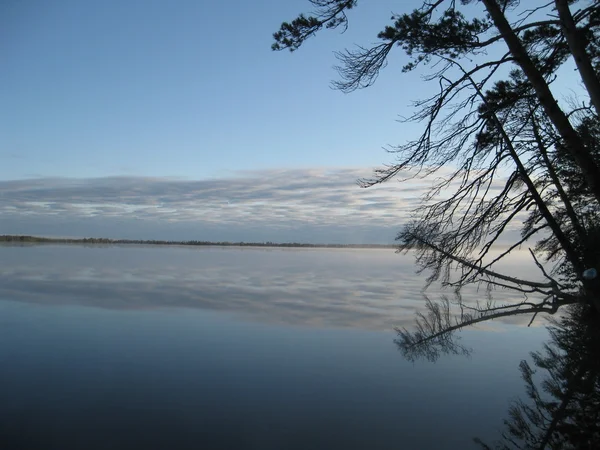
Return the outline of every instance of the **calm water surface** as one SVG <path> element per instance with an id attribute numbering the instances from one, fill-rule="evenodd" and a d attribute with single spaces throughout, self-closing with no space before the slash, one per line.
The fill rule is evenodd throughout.
<path id="1" fill-rule="evenodd" d="M 414 275 L 412 259 L 389 250 L 259 249 L 158 247 L 0 246 L 0 449 L 31 449 L 234 448 L 247 449 L 441 449 L 474 448 L 473 436 L 493 440 L 501 429 L 509 403 L 524 392 L 517 365 L 548 336 L 544 328 L 507 324 L 462 332 L 462 343 L 473 349 L 472 357 L 446 356 L 436 363 L 404 361 L 394 342 L 393 326 L 410 326 L 416 311 L 421 308 L 423 279 Z"/>

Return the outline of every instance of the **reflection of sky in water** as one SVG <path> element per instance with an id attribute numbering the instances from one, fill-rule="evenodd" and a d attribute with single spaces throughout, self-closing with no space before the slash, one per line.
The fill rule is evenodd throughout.
<path id="1" fill-rule="evenodd" d="M 412 256 L 395 254 L 393 250 L 317 249 L 284 249 L 151 247 L 129 246 L 95 247 L 49 245 L 45 246 L 0 246 L 0 298 L 38 303 L 83 305 L 114 309 L 140 309 L 174 307 L 198 308 L 239 313 L 255 320 L 302 325 L 388 329 L 394 326 L 409 326 L 413 319 L 413 313 L 423 305 L 424 275 L 416 275 Z M 528 267 L 522 254 L 503 267 L 513 274 L 524 276 Z M 465 289 L 464 298 L 471 301 L 485 298 L 485 290 Z M 510 291 L 494 291 L 494 300 L 513 301 L 518 297 Z M 426 293 L 433 299 L 439 298 L 439 291 L 433 285 Z"/>
<path id="2" fill-rule="evenodd" d="M 423 278 L 415 277 L 411 258 L 380 250 L 259 250 L 253 249 L 47 246 L 15 247 L 1 246 L 0 259 L 0 448 L 25 448 L 29 450 L 114 449 L 307 449 L 439 449 L 474 448 L 472 436 L 494 440 L 510 401 L 523 392 L 517 364 L 547 336 L 544 330 L 510 326 L 489 332 L 467 330 L 461 333 L 464 345 L 474 350 L 473 358 L 446 356 L 435 364 L 406 362 L 393 344 L 394 332 L 377 331 L 397 325 L 410 326 L 414 312 L 422 303 Z"/>
<path id="3" fill-rule="evenodd" d="M 464 343 L 476 350 L 472 358 L 448 356 L 434 364 L 406 362 L 392 344 L 393 333 L 351 329 L 312 328 L 236 321 L 219 312 L 196 309 L 160 310 L 111 310 L 68 305 L 58 307 L 0 300 L 0 448 L 37 450 L 106 449 L 251 449 L 255 450 L 306 449 L 455 449 L 476 448 L 470 439 L 475 435 L 488 439 L 495 437 L 509 402 L 523 390 L 516 366 L 544 337 L 541 329 L 511 328 L 510 332 L 487 333 L 472 331 L 463 332 Z"/>

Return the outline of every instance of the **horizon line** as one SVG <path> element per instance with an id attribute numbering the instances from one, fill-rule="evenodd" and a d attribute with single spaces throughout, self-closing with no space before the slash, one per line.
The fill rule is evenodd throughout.
<path id="1" fill-rule="evenodd" d="M 121 239 L 90 237 L 86 238 L 53 237 L 25 235 L 0 235 L 0 243 L 8 242 L 13 243 L 55 243 L 78 244 L 135 244 L 158 245 L 176 245 L 199 246 L 232 246 L 279 247 L 301 247 L 326 248 L 400 248 L 400 244 L 366 244 L 350 243 L 346 244 L 326 243 L 284 242 L 265 241 L 261 242 L 227 241 L 187 240 L 143 239 Z"/>

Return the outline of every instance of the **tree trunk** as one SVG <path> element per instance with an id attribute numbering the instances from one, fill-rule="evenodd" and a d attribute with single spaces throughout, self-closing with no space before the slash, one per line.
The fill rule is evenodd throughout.
<path id="1" fill-rule="evenodd" d="M 580 241 L 584 246 L 587 239 L 587 234 L 582 224 L 579 220 L 570 200 L 563 187 L 550 160 L 546 149 L 542 139 L 534 117 L 532 116 L 531 121 L 533 134 L 537 144 L 539 151 L 546 166 L 549 175 L 553 183 L 562 202 Z"/>
<path id="2" fill-rule="evenodd" d="M 558 12 L 562 30 L 574 59 L 584 84 L 590 96 L 591 101 L 598 115 L 600 115 L 600 82 L 597 77 L 589 57 L 586 52 L 584 44 L 579 37 L 577 27 L 570 10 L 567 0 L 555 0 L 556 8 Z"/>
<path id="3" fill-rule="evenodd" d="M 600 170 L 595 160 L 583 144 L 579 136 L 570 123 L 567 116 L 560 108 L 547 83 L 527 53 L 520 40 L 511 27 L 496 0 L 482 0 L 495 25 L 502 36 L 515 60 L 525 74 L 532 85 L 545 112 L 556 128 L 566 144 L 566 148 L 570 152 L 581 171 L 589 187 L 597 202 L 600 203 Z"/>
<path id="4" fill-rule="evenodd" d="M 519 173 L 526 185 L 528 190 L 540 212 L 564 251 L 567 258 L 580 277 L 586 267 L 585 266 L 580 253 L 576 251 L 572 243 L 567 237 L 542 198 L 519 156 L 510 138 L 507 134 L 502 123 L 494 112 L 490 115 L 496 126 L 498 131 L 502 136 L 504 142 L 516 166 Z M 469 81 L 487 107 L 491 110 L 483 93 L 471 76 L 469 76 Z"/>

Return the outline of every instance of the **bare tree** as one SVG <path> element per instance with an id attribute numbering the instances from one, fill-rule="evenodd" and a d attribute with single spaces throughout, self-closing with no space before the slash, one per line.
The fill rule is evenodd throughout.
<path id="1" fill-rule="evenodd" d="M 360 47 L 338 53 L 340 79 L 333 84 L 345 93 L 373 84 L 386 64 L 389 54 L 399 46 L 408 58 L 404 71 L 427 67 L 426 81 L 432 82 L 432 96 L 414 102 L 415 113 L 405 120 L 418 123 L 423 129 L 418 139 L 390 148 L 397 161 L 376 171 L 373 177 L 359 181 L 364 188 L 390 180 L 439 175 L 440 168 L 454 167 L 452 174 L 440 178 L 415 212 L 416 220 L 405 225 L 398 237 L 402 251 L 414 250 L 420 269 L 429 272 L 428 283 L 438 280 L 456 290 L 470 283 L 485 283 L 539 296 L 536 303 L 524 302 L 513 307 L 513 312 L 525 313 L 552 312 L 563 305 L 584 299 L 600 310 L 600 289 L 598 278 L 582 276 L 588 269 L 600 267 L 600 159 L 595 139 L 586 139 L 586 133 L 599 137 L 597 101 L 600 91 L 597 69 L 600 65 L 600 2 L 596 0 L 581 1 L 520 2 L 516 0 L 426 0 L 417 10 L 392 16 L 392 22 L 378 34 L 379 42 L 371 47 Z M 348 27 L 347 12 L 357 6 L 358 0 L 309 0 L 316 10 L 311 16 L 302 15 L 290 23 L 284 23 L 274 37 L 273 49 L 297 50 L 305 40 L 323 28 Z M 532 250 L 533 260 L 549 281 L 542 286 L 529 280 L 514 280 L 494 270 L 494 264 L 518 248 L 536 240 Z M 586 90 L 579 107 L 558 104 L 552 85 L 566 62 L 574 59 Z M 447 331 L 509 312 L 491 307 L 470 312 L 480 317 L 460 316 L 454 325 L 446 324 Z M 445 310 L 428 304 L 431 322 L 436 322 L 436 332 L 424 315 L 417 324 L 428 337 L 442 332 L 440 317 Z M 494 259 L 490 252 L 509 229 L 521 228 L 521 237 Z M 541 263 L 552 262 L 553 269 L 548 274 Z M 454 189 L 450 197 L 441 197 L 440 192 Z M 455 268 L 460 275 L 451 279 Z"/>

